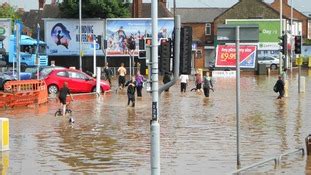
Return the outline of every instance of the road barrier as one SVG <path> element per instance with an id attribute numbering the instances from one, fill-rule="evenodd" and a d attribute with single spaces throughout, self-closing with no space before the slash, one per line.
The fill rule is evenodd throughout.
<path id="1" fill-rule="evenodd" d="M 1 104 L 0 102 L 0 107 L 6 106 L 10 107 L 19 106 L 26 106 L 32 104 L 39 104 L 46 103 L 48 100 L 48 94 L 46 85 L 44 81 L 42 80 L 22 80 L 18 81 L 10 81 L 4 84 L 4 92 L 0 94 L 0 99 L 5 99 L 3 98 L 7 97 Z"/>

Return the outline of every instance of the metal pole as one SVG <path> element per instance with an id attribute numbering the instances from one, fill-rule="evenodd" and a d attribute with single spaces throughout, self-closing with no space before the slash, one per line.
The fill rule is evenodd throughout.
<path id="1" fill-rule="evenodd" d="M 131 55 L 130 53 L 129 56 L 129 66 L 130 78 L 132 78 L 132 65 L 131 60 L 132 62 Z"/>
<path id="2" fill-rule="evenodd" d="M 21 25 L 18 21 L 17 25 L 16 38 L 16 59 L 17 63 L 16 67 L 17 71 L 17 80 L 20 80 L 20 69 L 21 65 L 20 58 L 20 40 L 21 36 L 20 31 L 21 26 L 19 25 Z"/>
<path id="3" fill-rule="evenodd" d="M 280 38 L 282 37 L 283 33 L 283 29 L 282 25 L 283 27 L 282 22 L 282 2 L 283 4 L 282 0 L 280 0 Z M 279 75 L 283 74 L 282 73 L 282 64 L 283 60 L 282 59 L 282 54 L 280 50 L 279 55 Z"/>
<path id="4" fill-rule="evenodd" d="M 96 72 L 96 41 L 95 36 L 94 34 L 93 44 L 94 48 L 93 49 L 93 74 L 95 77 L 97 73 Z"/>
<path id="5" fill-rule="evenodd" d="M 293 27 L 293 0 L 291 0 L 291 32 L 290 45 L 291 45 L 290 49 L 291 53 L 290 51 L 291 55 L 290 60 L 290 69 L 292 73 L 292 61 L 294 60 L 293 56 L 294 58 L 293 49 L 293 34 L 294 36 Z"/>
<path id="6" fill-rule="evenodd" d="M 180 16 L 178 15 L 176 16 L 175 17 L 175 32 L 174 37 L 175 35 L 174 53 L 174 58 L 175 56 L 174 63 L 174 76 L 173 80 L 167 83 L 160 87 L 159 88 L 159 95 L 165 90 L 170 87 L 174 85 L 178 79 L 179 77 L 179 72 L 180 54 L 180 44 L 176 44 L 176 43 L 180 43 L 180 35 L 181 25 Z"/>
<path id="7" fill-rule="evenodd" d="M 96 76 L 96 91 L 97 95 L 100 95 L 101 89 L 100 90 L 101 86 L 100 88 L 101 73 L 101 67 L 97 67 L 97 75 L 99 76 Z"/>
<path id="8" fill-rule="evenodd" d="M 82 30 L 81 32 L 82 24 L 82 9 L 81 5 L 82 7 L 81 1 L 83 0 L 79 0 L 79 68 L 82 72 Z"/>
<path id="9" fill-rule="evenodd" d="M 158 88 L 158 34 L 158 0 L 152 0 L 151 8 L 152 26 L 152 80 L 152 109 L 151 132 L 151 174 L 154 175 L 159 175 L 160 173 L 160 126 L 158 121 L 159 115 L 159 108 L 158 103 L 159 99 Z"/>
<path id="10" fill-rule="evenodd" d="M 299 65 L 298 68 L 298 93 L 302 92 L 301 91 L 300 88 L 301 90 L 301 65 Z M 301 59 L 300 57 L 299 59 Z"/>
<path id="11" fill-rule="evenodd" d="M 38 22 L 37 27 L 37 43 L 36 56 L 37 70 L 37 80 L 39 80 L 39 65 L 40 67 L 39 60 L 39 49 L 40 35 L 40 26 Z"/>
<path id="12" fill-rule="evenodd" d="M 236 120 L 237 138 L 237 167 L 240 167 L 241 163 L 240 162 L 240 149 L 239 151 L 240 143 L 240 139 L 239 135 L 240 129 L 240 121 L 239 123 L 240 117 L 240 42 L 240 30 L 238 25 L 236 28 Z"/>

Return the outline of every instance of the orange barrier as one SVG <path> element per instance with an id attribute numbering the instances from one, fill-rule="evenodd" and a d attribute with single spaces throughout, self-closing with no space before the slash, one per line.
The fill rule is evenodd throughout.
<path id="1" fill-rule="evenodd" d="M 7 106 L 7 104 L 9 104 L 11 102 L 13 94 L 8 93 L 0 92 L 0 107 L 2 107 L 2 108 Z"/>
<path id="2" fill-rule="evenodd" d="M 15 106 L 19 106 L 33 104 L 39 104 L 46 103 L 48 100 L 48 94 L 46 85 L 44 81 L 42 80 L 21 80 L 19 81 L 10 81 L 6 83 L 5 82 L 4 89 L 5 93 L 11 93 L 12 95 L 11 99 L 7 102 L 6 101 L 6 105 L 11 107 Z"/>

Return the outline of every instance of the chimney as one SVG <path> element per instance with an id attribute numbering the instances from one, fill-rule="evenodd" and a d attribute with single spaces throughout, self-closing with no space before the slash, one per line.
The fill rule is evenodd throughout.
<path id="1" fill-rule="evenodd" d="M 135 18 L 140 18 L 142 15 L 142 0 L 133 0 L 132 7 L 132 17 Z"/>
<path id="2" fill-rule="evenodd" d="M 39 9 L 43 9 L 43 8 L 45 4 L 45 0 L 40 0 L 38 1 L 39 5 Z"/>

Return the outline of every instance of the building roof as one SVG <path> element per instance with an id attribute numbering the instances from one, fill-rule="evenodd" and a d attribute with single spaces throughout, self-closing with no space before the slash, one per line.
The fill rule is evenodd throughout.
<path id="1" fill-rule="evenodd" d="M 159 2 L 158 5 L 158 17 L 161 18 L 173 17 L 173 14 L 166 8 L 165 4 Z M 142 12 L 140 17 L 138 18 L 151 18 L 151 3 L 142 3 Z M 132 15 L 132 8 L 130 8 L 130 12 Z M 132 7 L 132 5 L 129 6 Z"/>
<path id="2" fill-rule="evenodd" d="M 215 18 L 224 12 L 228 8 L 176 8 L 176 15 L 180 15 L 181 17 L 181 22 L 184 23 L 200 23 L 213 22 Z"/>

